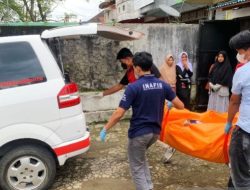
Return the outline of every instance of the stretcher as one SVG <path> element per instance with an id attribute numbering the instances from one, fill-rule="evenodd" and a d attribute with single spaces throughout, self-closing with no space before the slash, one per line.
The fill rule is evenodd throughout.
<path id="1" fill-rule="evenodd" d="M 181 110 L 173 109 L 169 110 L 166 108 L 165 110 L 160 137 L 161 141 L 168 144 L 172 147 L 179 151 L 191 156 L 199 158 L 205 160 L 218 163 L 228 163 L 228 150 L 231 134 L 225 134 L 224 129 L 225 125 L 227 121 L 227 113 L 219 113 L 212 111 L 208 111 L 203 113 L 199 113 L 193 112 L 186 110 Z M 234 124 L 237 120 L 237 115 L 233 122 Z"/>

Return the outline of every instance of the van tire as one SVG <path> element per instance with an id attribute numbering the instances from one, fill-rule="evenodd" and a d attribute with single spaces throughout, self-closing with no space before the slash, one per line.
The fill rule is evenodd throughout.
<path id="1" fill-rule="evenodd" d="M 23 184 L 33 185 L 34 189 L 32 190 L 47 190 L 52 184 L 54 180 L 56 172 L 56 164 L 55 159 L 50 151 L 43 147 L 38 145 L 21 145 L 11 150 L 1 157 L 0 164 L 0 189 L 5 190 L 21 190 L 25 188 L 21 187 L 15 188 L 10 184 L 15 184 L 16 181 L 22 181 L 18 179 L 29 180 Z M 34 183 L 36 183 L 32 181 L 33 178 L 39 179 L 43 179 L 35 187 Z M 16 173 L 10 174 L 12 170 L 14 171 L 19 170 Z M 11 175 L 15 176 L 15 174 L 18 178 Z M 38 168 L 37 166 L 41 166 Z M 33 182 L 28 181 L 30 180 Z M 34 166 L 34 171 L 33 169 Z"/>

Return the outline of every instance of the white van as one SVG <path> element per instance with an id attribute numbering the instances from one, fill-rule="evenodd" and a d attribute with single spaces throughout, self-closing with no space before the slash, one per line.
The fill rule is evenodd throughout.
<path id="1" fill-rule="evenodd" d="M 58 28 L 44 31 L 41 35 L 36 35 L 5 37 L 0 37 L 0 114 L 1 118 L 0 127 L 0 189 L 7 190 L 47 190 L 52 184 L 55 177 L 57 165 L 63 165 L 67 159 L 85 152 L 89 149 L 90 143 L 90 138 L 89 133 L 86 128 L 85 118 L 82 110 L 81 101 L 76 83 L 70 81 L 69 76 L 64 72 L 60 57 L 60 53 L 54 56 L 48 44 L 51 40 L 55 41 L 63 37 L 79 35 L 98 35 L 117 40 L 131 40 L 140 38 L 142 33 L 122 29 L 109 26 L 94 24 L 84 24 L 79 26 Z"/>

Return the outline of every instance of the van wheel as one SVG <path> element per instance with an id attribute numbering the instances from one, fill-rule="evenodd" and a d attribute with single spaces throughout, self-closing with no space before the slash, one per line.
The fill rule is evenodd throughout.
<path id="1" fill-rule="evenodd" d="M 54 180 L 56 172 L 56 165 L 55 160 L 51 153 L 46 149 L 40 146 L 34 145 L 35 146 L 29 145 L 23 145 L 11 150 L 1 158 L 0 163 L 0 187 L 4 190 L 47 190 L 52 184 Z"/>

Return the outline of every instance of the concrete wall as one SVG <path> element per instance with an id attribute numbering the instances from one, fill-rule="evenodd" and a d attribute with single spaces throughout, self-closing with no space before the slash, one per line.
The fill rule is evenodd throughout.
<path id="1" fill-rule="evenodd" d="M 112 95 L 104 97 L 103 98 L 102 93 L 98 92 L 89 92 L 81 93 L 81 97 L 83 110 L 85 112 L 86 120 L 87 124 L 95 122 L 106 122 L 109 118 L 113 112 L 118 106 L 124 92 L 123 90 Z M 131 110 L 132 109 L 128 110 L 123 118 L 127 119 L 131 117 Z"/>
<path id="2" fill-rule="evenodd" d="M 91 37 L 82 37 L 79 39 L 69 40 L 65 40 L 62 47 L 63 53 L 63 61 L 65 64 L 65 68 L 69 71 L 71 78 L 79 84 L 81 91 L 100 90 L 107 88 L 119 82 L 124 73 L 116 59 L 116 53 L 123 47 L 129 47 L 133 52 L 142 51 L 149 51 L 153 56 L 154 61 L 157 66 L 161 65 L 167 53 L 173 53 L 176 59 L 181 51 L 187 51 L 189 54 L 190 60 L 193 64 L 195 72 L 196 68 L 196 55 L 198 44 L 198 25 L 176 24 L 126 24 L 121 27 L 130 28 L 145 33 L 145 36 L 141 40 L 125 42 L 112 41 L 99 37 L 89 36 Z"/>
<path id="3" fill-rule="evenodd" d="M 198 36 L 198 31 L 199 25 L 193 24 L 139 24 L 135 25 L 122 25 L 142 32 L 145 34 L 145 37 L 140 40 L 132 42 L 130 46 L 134 52 L 139 51 L 147 51 L 151 53 L 153 57 L 155 64 L 159 67 L 163 63 L 165 56 L 169 53 L 173 54 L 177 64 L 179 55 L 182 51 L 186 51 L 189 55 L 190 61 L 193 65 L 194 71 L 196 70 L 197 60 Z M 121 44 L 127 45 L 123 41 Z M 194 73 L 193 79 L 195 79 L 195 75 Z"/>
<path id="4" fill-rule="evenodd" d="M 81 93 L 81 95 L 83 110 L 84 112 L 88 112 L 103 111 L 112 110 L 116 109 L 119 105 L 121 99 L 124 92 L 123 90 L 111 95 L 103 97 L 101 92 L 89 92 Z"/>
<path id="5" fill-rule="evenodd" d="M 79 39 L 63 40 L 62 52 L 63 60 L 65 66 L 65 70 L 69 72 L 72 80 L 78 83 L 79 87 L 82 92 L 92 90 L 104 89 L 109 87 L 118 82 L 122 77 L 124 72 L 116 60 L 116 53 L 121 47 L 119 42 L 109 40 L 99 37 L 93 36 L 88 37 L 82 37 Z"/>

